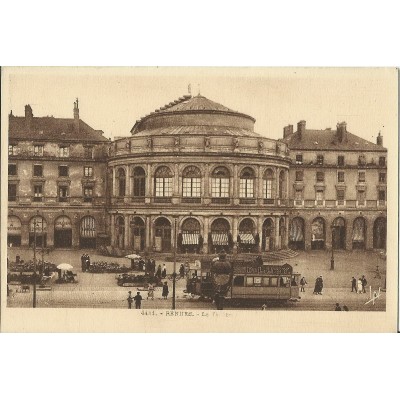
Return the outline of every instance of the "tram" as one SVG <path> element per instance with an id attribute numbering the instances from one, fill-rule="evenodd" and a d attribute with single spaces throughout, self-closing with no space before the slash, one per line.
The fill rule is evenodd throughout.
<path id="1" fill-rule="evenodd" d="M 211 261 L 203 261 L 200 269 L 190 269 L 187 281 L 187 292 L 205 298 L 215 298 L 215 295 L 223 296 L 226 301 L 231 301 L 236 303 L 253 301 L 272 302 L 285 302 L 290 300 L 299 299 L 299 286 L 300 274 L 295 272 L 290 264 L 274 265 L 262 262 L 261 258 L 250 260 L 234 260 L 230 261 L 226 260 L 226 256 L 222 254 L 218 258 Z"/>

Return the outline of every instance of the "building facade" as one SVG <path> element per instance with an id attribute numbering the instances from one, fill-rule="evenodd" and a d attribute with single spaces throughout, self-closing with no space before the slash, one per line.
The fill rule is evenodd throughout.
<path id="1" fill-rule="evenodd" d="M 95 130 L 79 118 L 78 99 L 74 105 L 74 118 L 69 119 L 49 117 L 34 117 L 30 105 L 25 106 L 25 117 L 16 117 L 11 113 L 9 117 L 8 174 L 8 245 L 13 246 L 32 246 L 35 239 L 37 246 L 60 248 L 85 247 L 95 248 L 101 237 L 106 235 L 105 211 L 106 201 L 105 193 L 106 158 L 108 146 L 108 140 L 102 136 L 103 132 Z"/>
<path id="2" fill-rule="evenodd" d="M 254 132 L 254 117 L 231 110 L 202 96 L 185 95 L 135 122 L 130 135 L 110 142 L 103 135 L 79 119 L 78 99 L 74 106 L 74 119 L 49 118 L 34 118 L 30 106 L 25 107 L 25 117 L 9 116 L 9 187 L 8 243 L 13 246 L 31 246 L 36 235 L 36 244 L 54 248 L 67 247 L 94 248 L 107 243 L 122 252 L 172 252 L 175 244 L 179 253 L 213 253 L 223 249 L 230 253 L 274 251 L 287 248 L 316 250 L 333 248 L 342 249 L 383 249 L 386 245 L 386 150 L 379 135 L 375 145 L 348 132 L 345 123 L 338 124 L 337 130 L 306 130 L 304 121 L 299 122 L 297 131 L 293 133 L 293 126 L 285 127 L 283 140 L 271 140 Z"/>

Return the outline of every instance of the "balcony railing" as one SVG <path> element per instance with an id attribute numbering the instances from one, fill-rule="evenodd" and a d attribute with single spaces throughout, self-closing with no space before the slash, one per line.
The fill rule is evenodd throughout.
<path id="1" fill-rule="evenodd" d="M 153 202 L 156 203 L 171 203 L 172 201 L 172 197 L 154 197 Z"/>
<path id="2" fill-rule="evenodd" d="M 222 198 L 211 198 L 211 203 L 216 204 L 230 204 L 230 198 L 224 198 L 220 197 Z"/>
<path id="3" fill-rule="evenodd" d="M 201 203 L 201 198 L 199 197 L 182 197 L 181 200 L 182 203 L 193 203 L 191 204 Z"/>
<path id="4" fill-rule="evenodd" d="M 255 204 L 256 202 L 257 201 L 253 198 L 240 198 L 239 201 L 240 204 Z"/>
<path id="5" fill-rule="evenodd" d="M 265 205 L 275 205 L 275 199 L 271 198 L 265 198 L 263 202 L 264 202 Z"/>

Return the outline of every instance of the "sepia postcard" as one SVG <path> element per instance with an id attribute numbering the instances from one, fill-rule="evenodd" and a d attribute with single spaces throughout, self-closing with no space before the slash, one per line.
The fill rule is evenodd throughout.
<path id="1" fill-rule="evenodd" d="M 1 332 L 397 332 L 398 298 L 398 69 L 390 68 L 207 68 L 4 67 L 1 71 Z"/>

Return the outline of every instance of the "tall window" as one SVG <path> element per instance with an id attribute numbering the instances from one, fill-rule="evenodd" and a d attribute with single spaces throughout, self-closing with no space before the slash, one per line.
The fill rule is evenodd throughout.
<path id="1" fill-rule="evenodd" d="M 324 191 L 320 189 L 319 189 L 317 190 L 316 191 L 316 199 L 317 205 L 321 205 L 323 204 L 324 196 Z"/>
<path id="2" fill-rule="evenodd" d="M 84 149 L 84 154 L 85 158 L 89 158 L 92 159 L 93 157 L 93 147 L 91 146 L 85 146 Z"/>
<path id="3" fill-rule="evenodd" d="M 62 177 L 68 177 L 69 173 L 69 169 L 68 166 L 61 166 L 57 167 L 59 168 L 59 176 Z"/>
<path id="4" fill-rule="evenodd" d="M 42 202 L 43 194 L 43 185 L 41 184 L 35 184 L 33 190 L 34 188 L 34 194 L 33 201 L 36 202 Z"/>
<path id="5" fill-rule="evenodd" d="M 317 165 L 323 165 L 324 161 L 324 156 L 322 155 L 317 155 Z"/>
<path id="6" fill-rule="evenodd" d="M 68 186 L 64 185 L 60 185 L 58 188 L 58 194 L 59 196 L 58 201 L 61 202 L 66 202 L 68 199 Z"/>
<path id="7" fill-rule="evenodd" d="M 303 190 L 301 189 L 296 189 L 295 192 L 295 203 L 296 205 L 300 205 L 302 204 L 303 196 Z"/>
<path id="8" fill-rule="evenodd" d="M 93 167 L 89 166 L 85 166 L 84 169 L 84 177 L 93 177 Z"/>
<path id="9" fill-rule="evenodd" d="M 184 169 L 183 173 L 182 188 L 182 197 L 201 197 L 201 174 L 200 170 L 196 167 L 192 166 L 189 166 Z"/>
<path id="10" fill-rule="evenodd" d="M 366 200 L 365 191 L 363 190 L 358 190 L 357 193 L 357 199 L 358 205 L 365 205 L 365 198 Z"/>
<path id="11" fill-rule="evenodd" d="M 126 193 L 126 177 L 125 170 L 122 168 L 121 167 L 118 171 L 117 175 L 118 185 L 118 196 L 120 197 L 124 197 Z"/>
<path id="12" fill-rule="evenodd" d="M 171 197 L 173 192 L 173 175 L 170 169 L 166 166 L 162 166 L 157 169 L 155 175 L 155 197 Z"/>
<path id="13" fill-rule="evenodd" d="M 37 156 L 43 156 L 43 154 L 44 146 L 42 145 L 34 145 L 34 155 Z"/>
<path id="14" fill-rule="evenodd" d="M 379 158 L 379 166 L 383 166 L 383 168 L 386 164 L 386 157 L 382 156 L 380 157 Z"/>
<path id="15" fill-rule="evenodd" d="M 86 202 L 92 202 L 93 198 L 93 188 L 90 186 L 85 186 L 83 189 L 83 201 Z"/>
<path id="16" fill-rule="evenodd" d="M 17 165 L 15 164 L 8 164 L 8 174 L 9 176 L 13 176 L 17 175 Z"/>
<path id="17" fill-rule="evenodd" d="M 8 186 L 8 201 L 16 201 L 17 197 L 17 186 L 18 185 L 9 183 Z"/>
<path id="18" fill-rule="evenodd" d="M 145 195 L 145 171 L 140 167 L 136 167 L 133 172 L 133 197 L 144 197 Z"/>
<path id="19" fill-rule="evenodd" d="M 318 171 L 316 174 L 316 178 L 317 182 L 324 182 L 324 172 Z"/>
<path id="20" fill-rule="evenodd" d="M 42 177 L 43 175 L 43 166 L 41 165 L 34 165 L 33 168 L 33 176 L 36 177 Z"/>
<path id="21" fill-rule="evenodd" d="M 247 167 L 242 170 L 240 177 L 240 197 L 243 198 L 253 198 L 254 196 L 254 171 L 250 168 Z"/>
<path id="22" fill-rule="evenodd" d="M 298 182 L 303 181 L 303 172 L 301 169 L 300 171 L 296 171 L 295 174 L 295 180 Z"/>
<path id="23" fill-rule="evenodd" d="M 343 183 L 345 180 L 345 176 L 343 171 L 339 171 L 337 174 L 337 181 L 341 183 Z"/>
<path id="24" fill-rule="evenodd" d="M 264 198 L 267 199 L 273 199 L 273 176 L 274 178 L 273 172 L 271 169 L 267 169 L 264 174 L 263 185 L 263 190 Z"/>
<path id="25" fill-rule="evenodd" d="M 339 167 L 343 167 L 344 165 L 344 156 L 338 156 L 337 159 L 337 164 Z"/>
<path id="26" fill-rule="evenodd" d="M 11 156 L 16 155 L 16 146 L 14 145 L 9 145 L 8 148 L 8 155 Z"/>
<path id="27" fill-rule="evenodd" d="M 363 171 L 359 171 L 358 174 L 358 181 L 361 182 L 365 182 L 365 172 Z"/>
<path id="28" fill-rule="evenodd" d="M 59 157 L 69 157 L 69 146 L 59 146 Z"/>
<path id="29" fill-rule="evenodd" d="M 338 189 L 337 192 L 337 200 L 339 205 L 344 205 L 345 195 L 345 191 L 342 189 Z"/>
<path id="30" fill-rule="evenodd" d="M 218 167 L 213 170 L 211 182 L 212 184 L 211 191 L 212 197 L 217 198 L 221 197 L 225 198 L 229 198 L 229 191 L 230 175 L 228 169 L 224 167 Z"/>
<path id="31" fill-rule="evenodd" d="M 386 183 L 386 173 L 384 172 L 380 172 L 379 175 L 379 182 L 382 183 Z"/>
<path id="32" fill-rule="evenodd" d="M 381 204 L 383 204 L 385 202 L 386 198 L 386 192 L 383 190 L 379 190 L 378 197 L 380 205 Z"/>
<path id="33" fill-rule="evenodd" d="M 303 162 L 303 155 L 301 154 L 297 154 L 296 157 L 296 164 L 301 165 Z"/>

